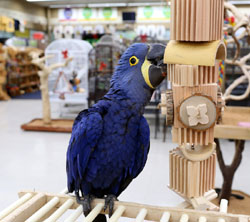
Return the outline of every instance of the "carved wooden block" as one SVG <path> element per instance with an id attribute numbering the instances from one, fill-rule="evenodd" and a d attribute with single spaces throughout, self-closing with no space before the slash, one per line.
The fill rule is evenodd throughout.
<path id="1" fill-rule="evenodd" d="M 177 128 L 173 127 L 172 130 L 172 140 L 174 143 L 178 143 L 180 145 L 184 143 L 188 143 L 196 145 L 207 145 L 214 142 L 214 129 L 212 128 L 209 129 L 204 131 L 197 131 L 190 128 Z"/>
<path id="2" fill-rule="evenodd" d="M 206 66 L 190 65 L 170 64 L 168 66 L 168 80 L 173 83 L 179 85 L 192 87 L 193 86 L 200 85 L 204 84 L 217 83 L 218 79 L 219 66 L 219 62 L 217 61 L 216 60 L 215 66 Z"/>
<path id="3" fill-rule="evenodd" d="M 191 161 L 185 158 L 179 148 L 170 151 L 170 157 L 169 155 L 170 161 L 169 160 L 170 168 L 170 182 L 169 187 L 174 191 L 185 197 L 190 198 L 202 196 L 204 195 L 204 193 L 214 188 L 215 180 L 216 158 L 216 153 L 213 153 L 208 159 L 201 161 Z"/>
<path id="4" fill-rule="evenodd" d="M 171 0 L 171 24 L 170 28 L 171 32 L 171 39 L 181 41 L 209 41 L 218 40 L 222 38 L 222 34 L 224 9 L 224 0 Z"/>

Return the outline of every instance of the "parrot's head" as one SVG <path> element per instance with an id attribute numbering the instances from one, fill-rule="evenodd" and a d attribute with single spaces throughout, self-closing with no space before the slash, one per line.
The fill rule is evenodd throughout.
<path id="1" fill-rule="evenodd" d="M 165 46 L 161 44 L 152 44 L 136 43 L 132 45 L 124 52 L 119 61 L 111 80 L 111 89 L 117 90 L 121 90 L 126 93 L 127 96 L 133 100 L 144 104 L 149 101 L 154 90 L 162 81 L 165 78 L 166 74 L 165 66 L 163 64 L 163 58 L 165 50 Z"/>

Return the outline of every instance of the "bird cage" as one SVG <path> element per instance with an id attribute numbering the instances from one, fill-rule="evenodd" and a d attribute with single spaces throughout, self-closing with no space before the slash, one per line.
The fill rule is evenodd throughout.
<path id="1" fill-rule="evenodd" d="M 89 72 L 90 79 L 89 81 L 91 86 L 90 88 L 89 97 L 90 101 L 96 101 L 104 95 L 109 89 L 110 79 L 119 60 L 123 52 L 125 51 L 126 47 L 117 40 L 114 36 L 108 35 L 104 35 L 100 40 L 90 52 L 89 56 L 90 60 L 89 65 L 90 63 Z"/>
<path id="2" fill-rule="evenodd" d="M 87 108 L 88 88 L 88 55 L 92 47 L 88 42 L 80 40 L 72 39 L 58 39 L 49 44 L 45 51 L 45 56 L 50 57 L 46 59 L 46 65 L 49 66 L 52 64 L 60 63 L 64 63 L 66 59 L 72 57 L 73 59 L 67 66 L 55 69 L 49 76 L 49 89 L 50 99 L 52 102 L 60 104 L 60 115 L 67 115 L 71 112 L 76 113 L 72 115 L 74 116 L 78 112 L 84 108 Z"/>

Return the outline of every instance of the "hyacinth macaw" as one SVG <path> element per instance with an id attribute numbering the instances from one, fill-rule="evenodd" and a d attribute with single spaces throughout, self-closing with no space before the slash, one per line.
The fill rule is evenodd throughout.
<path id="1" fill-rule="evenodd" d="M 105 198 L 105 209 L 109 206 L 109 214 L 112 215 L 114 201 L 130 183 L 142 170 L 146 162 L 150 143 L 149 139 L 150 135 L 148 123 L 143 116 L 145 106 L 149 102 L 155 87 L 161 83 L 165 76 L 165 69 L 162 68 L 165 46 L 161 44 L 152 44 L 136 43 L 129 47 L 124 53 L 120 59 L 111 80 L 110 88 L 107 94 L 95 104 L 88 109 L 81 111 L 75 120 L 72 130 L 72 133 L 67 152 L 67 162 L 66 167 L 69 192 L 75 192 L 78 203 L 83 205 L 83 210 L 85 215 L 89 214 L 92 197 Z M 97 221 L 106 221 L 105 215 L 99 215 Z"/>

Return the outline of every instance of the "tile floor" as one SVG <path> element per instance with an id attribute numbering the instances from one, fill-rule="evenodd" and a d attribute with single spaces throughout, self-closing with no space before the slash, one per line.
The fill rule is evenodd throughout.
<path id="1" fill-rule="evenodd" d="M 66 185 L 65 156 L 70 134 L 62 133 L 53 133 L 25 132 L 20 129 L 20 125 L 29 121 L 34 118 L 41 117 L 41 102 L 38 100 L 13 100 L 6 102 L 0 102 L 0 211 L 17 199 L 17 192 L 25 189 L 52 192 L 60 192 Z M 167 136 L 167 142 L 163 143 L 162 138 L 156 139 L 151 138 L 151 148 L 146 166 L 142 173 L 138 176 L 122 194 L 119 199 L 125 201 L 130 201 L 155 205 L 174 206 L 183 200 L 173 192 L 167 188 L 168 182 L 168 152 L 177 145 L 171 143 L 171 137 L 169 133 Z M 233 188 L 250 193 L 250 162 L 247 160 L 250 159 L 250 141 L 246 142 L 242 163 L 235 176 L 234 181 Z M 222 145 L 227 164 L 231 161 L 234 150 L 234 146 L 232 142 L 222 140 Z M 221 186 L 222 180 L 222 176 L 217 166 L 216 183 L 217 187 Z"/>

